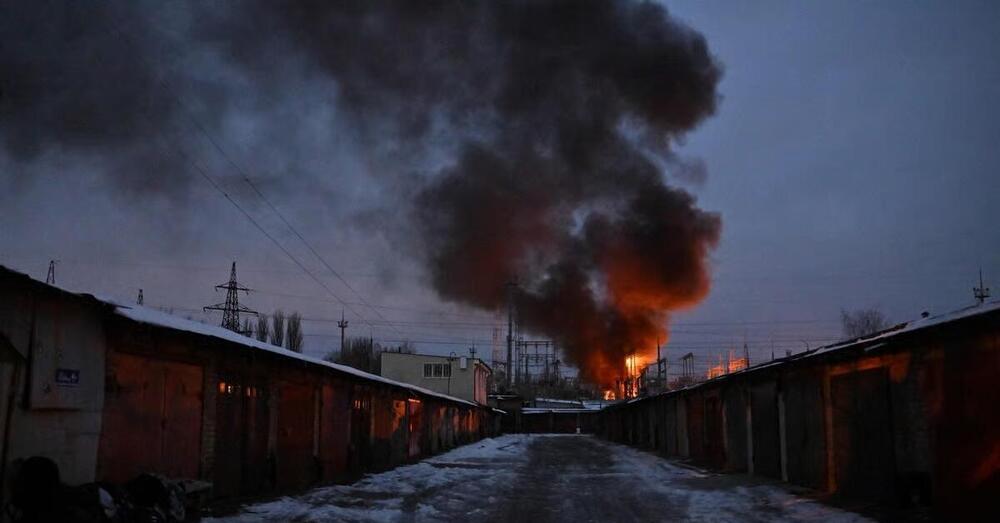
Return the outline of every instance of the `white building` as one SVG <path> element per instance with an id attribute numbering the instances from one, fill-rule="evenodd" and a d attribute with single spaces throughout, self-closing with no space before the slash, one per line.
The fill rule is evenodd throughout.
<path id="1" fill-rule="evenodd" d="M 444 356 L 387 352 L 382 352 L 380 361 L 381 375 L 386 378 L 407 383 L 481 404 L 487 404 L 487 394 L 492 371 L 481 359 L 462 356 Z"/>

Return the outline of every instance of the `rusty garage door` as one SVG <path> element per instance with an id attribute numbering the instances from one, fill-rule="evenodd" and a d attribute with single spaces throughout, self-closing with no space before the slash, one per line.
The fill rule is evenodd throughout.
<path id="1" fill-rule="evenodd" d="M 752 385 L 750 390 L 751 411 L 750 422 L 754 473 L 777 479 L 781 479 L 781 465 L 779 423 L 777 404 L 777 386 L 775 381 L 762 381 Z"/>
<path id="2" fill-rule="evenodd" d="M 215 449 L 213 469 L 213 494 L 221 497 L 239 494 L 252 494 L 262 492 L 269 484 L 267 457 L 267 445 L 269 422 L 267 387 L 253 383 L 248 383 L 235 376 L 222 374 L 217 385 L 215 440 Z"/>
<path id="3" fill-rule="evenodd" d="M 372 417 L 371 413 L 372 401 L 370 392 L 364 387 L 354 386 L 352 392 L 352 404 L 350 424 L 350 441 L 349 468 L 352 473 L 359 473 L 369 467 L 371 463 L 371 443 Z"/>
<path id="4" fill-rule="evenodd" d="M 199 473 L 202 407 L 202 368 L 196 365 L 152 359 L 145 357 L 114 352 L 109 352 L 103 424 L 99 448 L 98 477 L 102 480 L 118 482 L 131 479 L 143 472 L 155 472 L 170 477 L 197 478 Z"/>
<path id="5" fill-rule="evenodd" d="M 287 385 L 281 386 L 277 419 L 277 483 L 280 490 L 305 488 L 316 479 L 319 464 L 315 461 L 314 446 L 314 423 L 317 417 L 316 408 L 318 404 L 314 396 L 314 387 L 306 385 Z"/>
<path id="6" fill-rule="evenodd" d="M 319 452 L 321 464 L 321 478 L 326 481 L 330 481 L 344 479 L 347 475 L 350 413 L 351 409 L 348 392 L 345 387 L 326 384 L 322 388 L 322 403 L 320 420 L 320 443 Z"/>
<path id="7" fill-rule="evenodd" d="M 717 469 L 721 469 L 725 463 L 725 452 L 723 418 L 723 407 L 719 391 L 713 391 L 705 395 L 704 425 L 705 435 L 705 453 L 706 463 Z"/>
<path id="8" fill-rule="evenodd" d="M 420 399 L 410 398 L 407 403 L 408 407 L 408 434 L 409 438 L 408 447 L 408 457 L 411 459 L 417 459 L 421 454 L 422 443 L 425 436 L 422 403 Z"/>
<path id="9" fill-rule="evenodd" d="M 838 492 L 846 497 L 861 500 L 889 501 L 893 498 L 894 464 L 887 375 L 884 367 L 836 376 L 831 379 L 831 401 L 833 412 L 835 469 Z"/>

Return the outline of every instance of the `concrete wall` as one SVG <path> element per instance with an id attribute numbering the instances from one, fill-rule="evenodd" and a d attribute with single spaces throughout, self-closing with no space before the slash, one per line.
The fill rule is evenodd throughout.
<path id="1" fill-rule="evenodd" d="M 382 376 L 391 379 L 414 385 L 482 404 L 486 404 L 487 384 L 490 373 L 489 368 L 479 359 L 456 357 L 449 361 L 448 357 L 429 355 L 382 352 L 380 363 Z M 424 377 L 424 363 L 451 365 L 451 377 Z M 465 368 L 461 368 L 464 360 Z"/>
<path id="2" fill-rule="evenodd" d="M 2 450 L 4 486 L 9 488 L 13 465 L 18 460 L 38 454 L 46 454 L 58 464 L 64 479 L 75 484 L 95 480 L 97 447 L 101 428 L 101 411 L 104 395 L 104 335 L 101 312 L 95 301 L 80 297 L 69 298 L 58 290 L 49 288 L 34 289 L 20 277 L 2 273 L 0 279 L 0 346 L 6 346 L 0 367 L 0 394 L 7 445 Z"/>

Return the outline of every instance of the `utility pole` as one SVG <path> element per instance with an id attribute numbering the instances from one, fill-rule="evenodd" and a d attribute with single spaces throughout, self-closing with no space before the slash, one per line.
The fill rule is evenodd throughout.
<path id="1" fill-rule="evenodd" d="M 507 357 L 506 374 L 507 388 L 510 389 L 512 384 L 512 372 L 518 365 L 513 362 L 513 352 L 514 336 L 513 332 L 515 303 L 514 305 L 514 290 L 517 284 L 514 279 L 506 283 L 507 289 L 508 320 L 507 339 Z"/>
<path id="2" fill-rule="evenodd" d="M 214 287 L 218 290 L 227 290 L 226 301 L 222 303 L 204 307 L 203 310 L 207 311 L 212 310 L 220 310 L 223 312 L 222 327 L 241 334 L 240 313 L 257 315 L 257 312 L 239 304 L 238 299 L 238 292 L 242 291 L 248 295 L 250 289 L 239 285 L 236 278 L 236 262 L 234 261 L 232 265 L 230 278 L 228 282 Z"/>
<path id="3" fill-rule="evenodd" d="M 55 285 L 55 272 L 56 260 L 50 260 L 46 279 L 46 283 L 50 285 Z"/>
<path id="4" fill-rule="evenodd" d="M 521 349 L 523 353 L 522 357 L 524 362 L 524 367 L 523 382 L 527 383 L 531 383 L 531 372 L 530 365 L 532 361 L 531 354 L 529 346 L 530 344 L 526 342 L 521 345 Z M 536 359 L 537 361 L 537 344 L 534 345 L 535 349 Z"/>
<path id="5" fill-rule="evenodd" d="M 657 350 L 657 386 L 661 388 L 662 390 L 666 390 L 665 367 L 662 357 L 661 352 L 661 343 L 658 337 L 656 346 Z"/>
<path id="6" fill-rule="evenodd" d="M 520 338 L 515 337 L 513 342 L 514 348 L 514 358 L 516 365 L 514 376 L 514 381 L 515 385 L 519 385 L 523 382 L 524 378 L 523 364 L 524 360 L 524 351 L 525 353 L 523 342 Z"/>
<path id="7" fill-rule="evenodd" d="M 990 289 L 984 286 L 982 273 L 982 269 L 980 267 L 979 272 L 979 287 L 973 287 L 974 295 L 978 303 L 980 304 L 984 303 L 986 299 L 990 297 Z"/>
<path id="8" fill-rule="evenodd" d="M 447 358 L 448 364 L 448 375 L 447 390 L 447 394 L 450 395 L 450 386 L 452 370 L 453 360 L 457 359 L 457 355 L 454 351 L 449 354 Z"/>
<path id="9" fill-rule="evenodd" d="M 143 290 L 140 288 L 138 291 L 138 295 L 136 300 L 136 304 L 139 305 L 143 305 L 144 301 Z"/>
<path id="10" fill-rule="evenodd" d="M 344 351 L 345 341 L 345 331 L 348 326 L 348 322 L 345 318 L 343 308 L 342 311 L 342 316 L 341 320 L 336 323 L 341 332 L 341 339 L 340 349 L 342 356 Z"/>
<path id="11" fill-rule="evenodd" d="M 658 380 L 661 377 L 660 374 L 661 348 L 659 340 L 658 338 L 657 341 L 656 345 L 657 355 L 657 376 Z"/>

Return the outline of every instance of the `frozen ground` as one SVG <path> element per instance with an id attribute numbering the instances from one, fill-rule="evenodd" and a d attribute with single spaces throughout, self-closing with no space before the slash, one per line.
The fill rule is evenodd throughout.
<path id="1" fill-rule="evenodd" d="M 320 488 L 302 495 L 245 507 L 238 515 L 209 521 L 224 522 L 457 521 L 539 522 L 668 521 L 726 522 L 867 521 L 862 517 L 791 494 L 781 486 L 743 476 L 710 474 L 680 467 L 649 454 L 588 436 L 566 435 L 508 435 L 469 445 L 417 464 L 366 477 L 353 485 Z"/>

